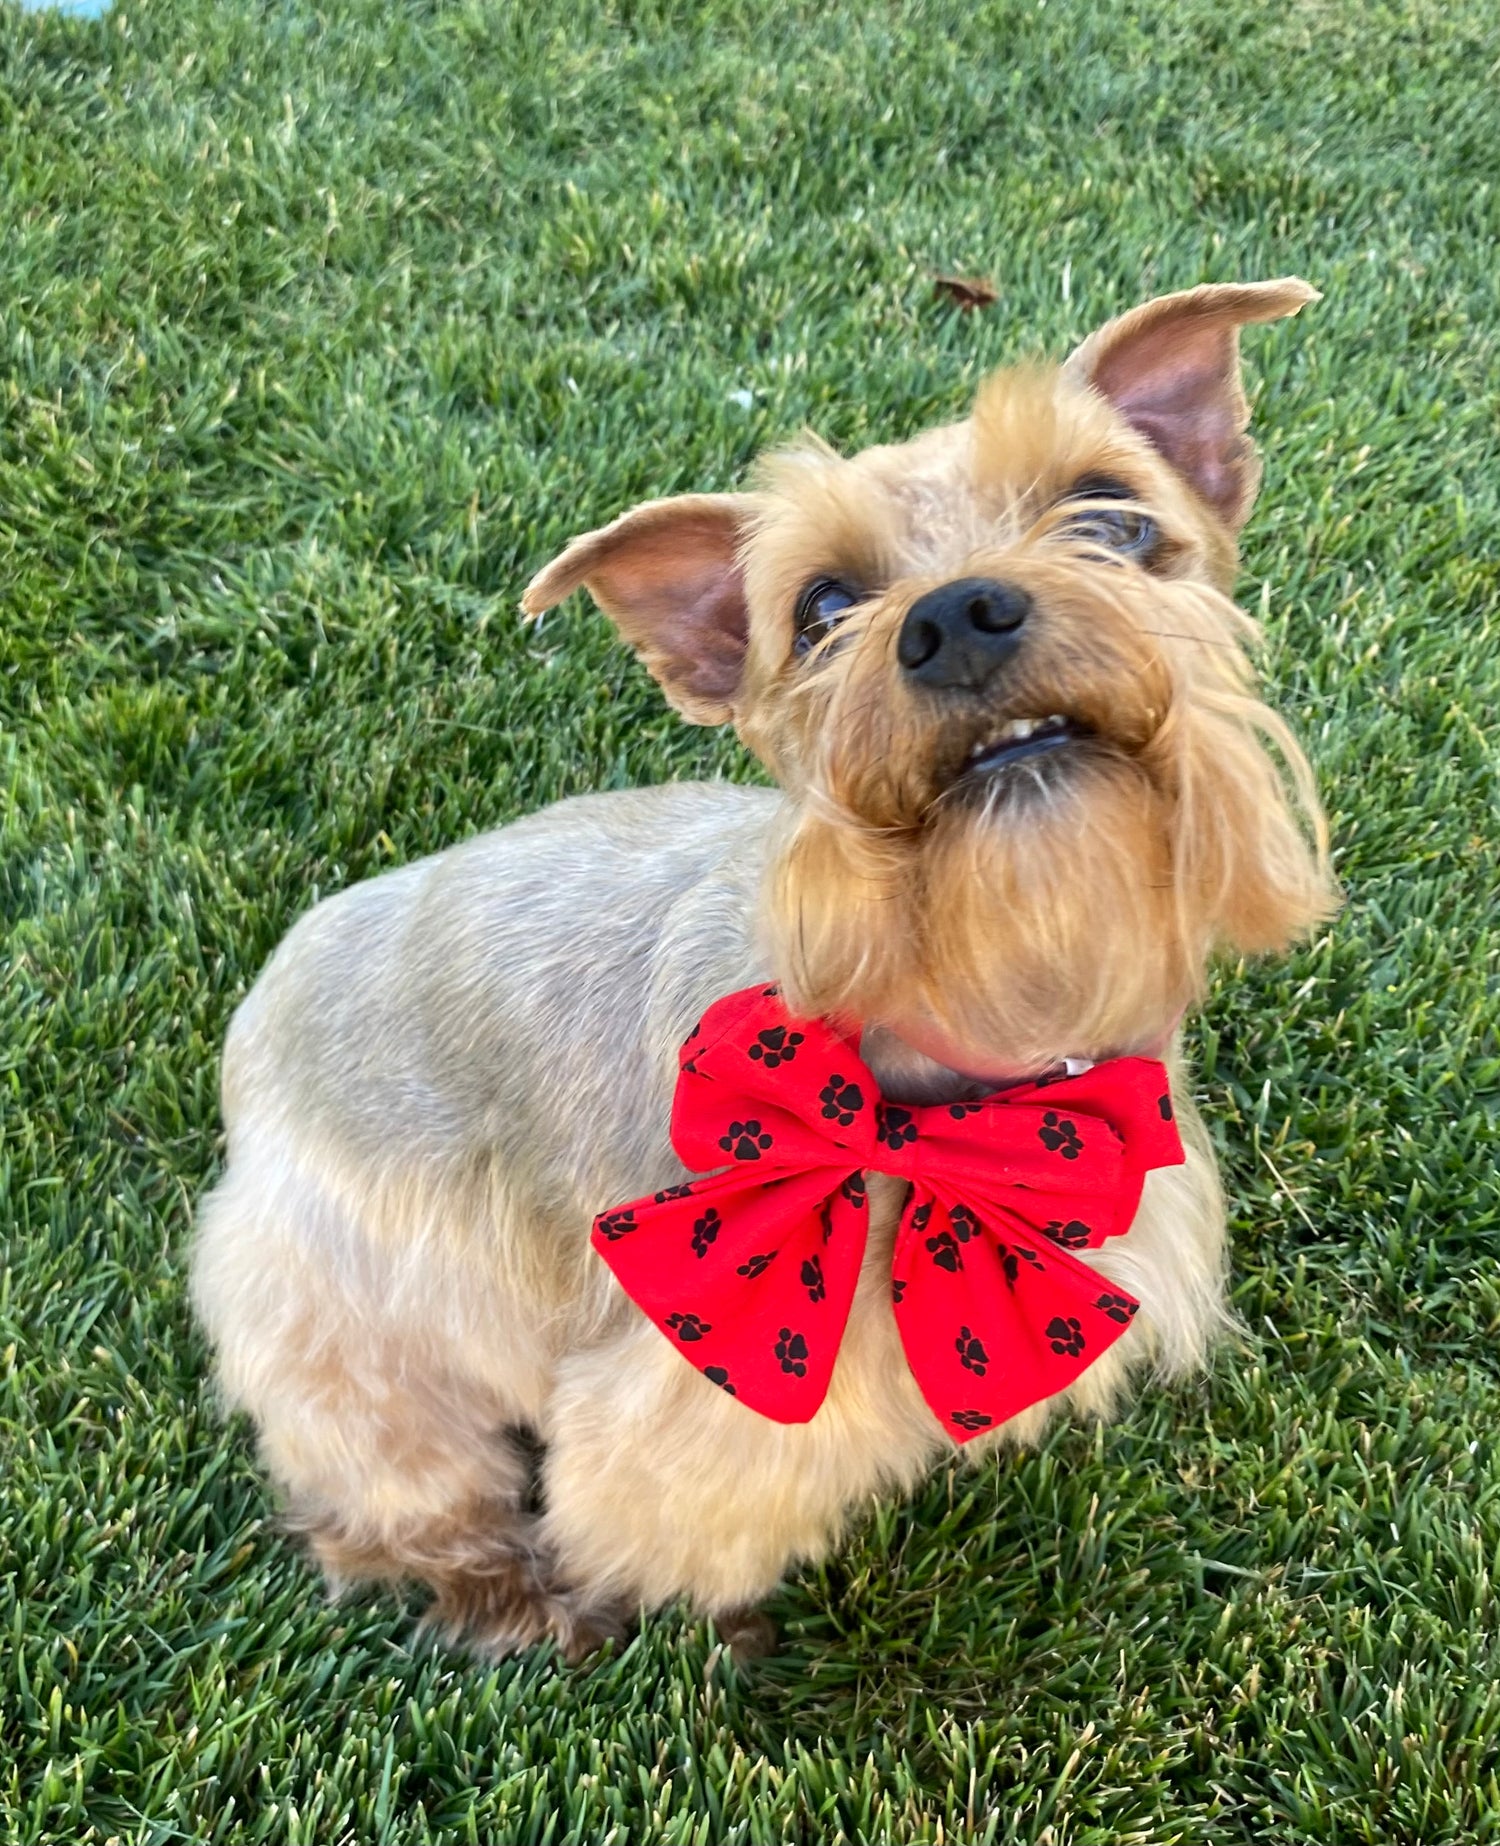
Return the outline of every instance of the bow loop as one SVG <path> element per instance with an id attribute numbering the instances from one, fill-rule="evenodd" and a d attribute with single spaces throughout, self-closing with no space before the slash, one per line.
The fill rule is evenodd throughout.
<path id="1" fill-rule="evenodd" d="M 826 1020 L 798 1020 L 787 1013 L 776 987 L 772 986 L 726 996 L 711 1007 L 683 1045 L 672 1117 L 672 1142 L 682 1161 L 693 1171 L 735 1163 L 769 1169 L 822 1164 L 867 1165 L 875 1134 L 878 1090 L 852 1039 Z"/>
<path id="2" fill-rule="evenodd" d="M 1152 1059 L 1115 1059 L 1075 1077 L 1030 1081 L 970 1103 L 908 1107 L 884 1100 L 850 1033 L 834 1022 L 789 1016 L 775 987 L 748 989 L 716 1001 L 683 1045 L 672 1117 L 672 1142 L 687 1167 L 707 1175 L 600 1214 L 592 1241 L 630 1296 L 706 1378 L 753 1409 L 784 1423 L 810 1420 L 825 1398 L 860 1274 L 867 1234 L 866 1169 L 894 1174 L 911 1182 L 892 1258 L 892 1303 L 906 1358 L 927 1401 L 952 1438 L 961 1443 L 1066 1387 L 1128 1327 L 1138 1303 L 1106 1282 L 1078 1255 L 1129 1229 L 1147 1170 L 1182 1162 L 1165 1070 Z"/>

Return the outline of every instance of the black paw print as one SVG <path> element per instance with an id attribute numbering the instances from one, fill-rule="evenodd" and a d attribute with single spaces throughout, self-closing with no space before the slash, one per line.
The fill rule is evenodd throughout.
<path id="1" fill-rule="evenodd" d="M 982 1104 L 977 1102 L 958 1102 L 948 1105 L 948 1112 L 953 1119 L 962 1120 L 969 1116 L 978 1112 L 982 1108 Z"/>
<path id="2" fill-rule="evenodd" d="M 669 1329 L 675 1332 L 682 1342 L 695 1342 L 713 1330 L 711 1324 L 704 1322 L 694 1313 L 675 1313 L 667 1317 L 665 1324 Z"/>
<path id="3" fill-rule="evenodd" d="M 1059 1116 L 1057 1112 L 1048 1110 L 1044 1115 L 1043 1124 L 1038 1132 L 1043 1145 L 1050 1151 L 1061 1153 L 1062 1157 L 1070 1160 L 1078 1158 L 1082 1151 L 1082 1141 L 1073 1122 Z"/>
<path id="4" fill-rule="evenodd" d="M 917 1138 L 917 1128 L 910 1112 L 894 1105 L 882 1105 L 877 1113 L 878 1139 L 888 1147 L 896 1151 Z"/>
<path id="5" fill-rule="evenodd" d="M 951 1273 L 957 1273 L 964 1267 L 957 1243 L 951 1233 L 943 1231 L 926 1241 L 926 1248 L 932 1254 L 935 1265 Z"/>
<path id="6" fill-rule="evenodd" d="M 808 1350 L 804 1335 L 794 1332 L 789 1328 L 783 1326 L 775 1343 L 775 1355 L 783 1372 L 800 1378 L 806 1375 Z"/>
<path id="7" fill-rule="evenodd" d="M 1159 1097 L 1157 1106 L 1162 1120 L 1169 1122 L 1174 1119 L 1174 1111 L 1172 1101 L 1169 1093 L 1164 1093 Z"/>
<path id="8" fill-rule="evenodd" d="M 1044 1226 L 1044 1235 L 1064 1248 L 1071 1250 L 1087 1247 L 1092 1232 L 1089 1226 L 1081 1220 L 1052 1221 Z"/>
<path id="9" fill-rule="evenodd" d="M 753 1254 L 742 1264 L 737 1267 L 736 1273 L 742 1277 L 754 1279 L 763 1274 L 773 1261 L 776 1253 L 776 1252 Z"/>
<path id="10" fill-rule="evenodd" d="M 949 1420 L 956 1427 L 969 1431 L 976 1431 L 990 1426 L 994 1420 L 990 1415 L 976 1410 L 959 1410 L 950 1413 Z"/>
<path id="11" fill-rule="evenodd" d="M 1128 1324 L 1138 1310 L 1138 1303 L 1128 1297 L 1111 1293 L 1104 1293 L 1095 1301 L 1094 1306 L 1103 1312 L 1113 1321 L 1119 1324 Z"/>
<path id="12" fill-rule="evenodd" d="M 785 1027 L 777 1026 L 758 1032 L 756 1041 L 749 1049 L 748 1055 L 752 1061 L 762 1061 L 766 1069 L 775 1071 L 781 1064 L 791 1062 L 796 1054 L 796 1048 L 804 1042 L 804 1034 L 792 1031 Z"/>
<path id="13" fill-rule="evenodd" d="M 996 1252 L 999 1258 L 1007 1287 L 1013 1290 L 1019 1273 L 1019 1258 L 1006 1244 L 996 1242 Z"/>
<path id="14" fill-rule="evenodd" d="M 731 1397 L 737 1396 L 736 1388 L 730 1380 L 730 1375 L 725 1367 L 719 1366 L 711 1366 L 704 1369 L 704 1376 Z"/>
<path id="15" fill-rule="evenodd" d="M 867 1190 L 863 1171 L 857 1171 L 847 1176 L 840 1184 L 840 1194 L 856 1209 L 863 1209 L 867 1202 Z"/>
<path id="16" fill-rule="evenodd" d="M 1080 1321 L 1075 1318 L 1054 1317 L 1045 1328 L 1045 1333 L 1055 1354 L 1076 1357 L 1084 1351 L 1085 1343 Z"/>
<path id="17" fill-rule="evenodd" d="M 774 999 L 779 997 L 781 991 L 778 984 L 770 984 L 761 989 L 761 997 L 768 999 Z"/>
<path id="18" fill-rule="evenodd" d="M 612 1210 L 601 1215 L 597 1221 L 597 1228 L 608 1241 L 618 1241 L 637 1228 L 634 1208 Z"/>
<path id="19" fill-rule="evenodd" d="M 653 1195 L 654 1201 L 658 1205 L 692 1195 L 690 1183 L 683 1183 L 662 1189 Z"/>
<path id="20" fill-rule="evenodd" d="M 900 1305 L 907 1286 L 907 1281 L 903 1278 L 892 1278 L 892 1299 L 893 1305 Z"/>
<path id="21" fill-rule="evenodd" d="M 704 1257 L 717 1238 L 722 1228 L 722 1221 L 717 1209 L 710 1208 L 694 1223 L 691 1245 L 694 1255 L 700 1258 Z"/>
<path id="22" fill-rule="evenodd" d="M 837 1074 L 832 1074 L 819 1094 L 824 1118 L 838 1122 L 842 1126 L 851 1126 L 857 1112 L 863 1107 L 864 1099 L 859 1086 Z"/>
<path id="23" fill-rule="evenodd" d="M 820 1203 L 818 1210 L 823 1243 L 827 1245 L 831 1240 L 833 1233 L 833 1220 L 831 1200 L 826 1198 Z"/>
<path id="24" fill-rule="evenodd" d="M 1046 1266 L 1033 1250 L 1019 1245 L 1015 1247 L 1016 1255 L 1030 1267 L 1042 1271 Z"/>
<path id="25" fill-rule="evenodd" d="M 931 1201 L 927 1201 L 913 1208 L 911 1216 L 911 1228 L 915 1231 L 920 1232 L 926 1229 L 930 1221 L 933 1207 Z"/>
<path id="26" fill-rule="evenodd" d="M 955 1235 L 961 1244 L 966 1243 L 979 1235 L 981 1227 L 977 1215 L 965 1205 L 959 1203 L 951 1207 L 948 1215 Z"/>
<path id="27" fill-rule="evenodd" d="M 818 1302 L 825 1298 L 826 1291 L 820 1258 L 814 1255 L 804 1261 L 800 1270 L 800 1280 L 808 1292 L 811 1301 Z"/>
<path id="28" fill-rule="evenodd" d="M 759 1120 L 735 1121 L 730 1122 L 727 1134 L 719 1140 L 720 1147 L 736 1159 L 744 1161 L 758 1160 L 763 1152 L 772 1146 L 772 1136 L 763 1130 Z"/>
<path id="29" fill-rule="evenodd" d="M 955 1349 L 964 1368 L 981 1377 L 985 1375 L 989 1361 L 989 1356 L 981 1340 L 973 1334 L 969 1326 L 963 1325 L 955 1342 Z"/>

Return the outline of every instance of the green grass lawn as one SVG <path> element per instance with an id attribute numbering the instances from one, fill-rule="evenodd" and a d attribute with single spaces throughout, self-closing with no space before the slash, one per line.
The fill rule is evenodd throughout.
<path id="1" fill-rule="evenodd" d="M 0 1838 L 20 1843 L 749 1842 L 1478 1842 L 1500 1840 L 1500 1457 L 1495 713 L 1500 709 L 1500 25 L 1491 0 L 932 1 L 927 6 L 483 0 L 130 0 L 99 25 L 0 10 L 0 888 L 9 941 L 0 976 Z M 530 633 L 514 617 L 520 587 L 566 536 L 649 494 L 733 484 L 754 452 L 807 423 L 851 446 L 959 413 L 987 366 L 1067 343 L 1139 297 L 1198 281 L 1293 273 L 1327 292 L 1294 323 L 1247 338 L 1268 478 L 1247 542 L 1242 601 L 1265 616 L 1274 695 L 1307 740 L 1329 803 L 1347 911 L 1288 963 L 1223 969 L 1190 1038 L 1232 1193 L 1236 1302 L 1250 1337 L 1199 1384 L 1146 1397 L 1118 1428 L 1063 1431 L 1041 1453 L 942 1476 L 777 1596 L 782 1655 L 737 1672 L 701 1627 L 669 1613 L 590 1674 L 541 1658 L 481 1669 L 433 1646 L 393 1598 L 332 1607 L 276 1528 L 244 1431 L 217 1419 L 183 1289 L 192 1204 L 219 1161 L 215 1073 L 224 1024 L 280 935 L 313 898 L 578 790 L 753 769 L 730 738 L 681 727 L 597 616 L 579 604 Z M 993 275 L 1000 304 L 969 317 L 931 298 L 934 268 Z"/>

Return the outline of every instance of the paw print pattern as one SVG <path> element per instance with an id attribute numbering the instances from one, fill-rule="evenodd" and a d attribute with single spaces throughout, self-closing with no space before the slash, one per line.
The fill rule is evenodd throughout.
<path id="1" fill-rule="evenodd" d="M 997 1242 L 996 1249 L 1007 1288 L 1013 1290 L 1019 1273 L 1019 1260 L 1014 1251 L 1004 1244 Z"/>
<path id="2" fill-rule="evenodd" d="M 710 1208 L 694 1222 L 691 1245 L 694 1254 L 701 1259 L 717 1239 L 722 1228 L 722 1220 L 718 1210 Z"/>
<path id="3" fill-rule="evenodd" d="M 907 1286 L 906 1278 L 892 1278 L 892 1298 L 893 1306 L 900 1306 Z"/>
<path id="4" fill-rule="evenodd" d="M 1044 1226 L 1044 1235 L 1065 1249 L 1074 1250 L 1087 1247 L 1091 1234 L 1091 1228 L 1082 1221 L 1074 1219 L 1066 1221 L 1052 1221 Z"/>
<path id="5" fill-rule="evenodd" d="M 925 1231 L 930 1221 L 932 1212 L 932 1204 L 930 1200 L 913 1208 L 911 1216 L 911 1228 L 917 1232 Z"/>
<path id="6" fill-rule="evenodd" d="M 951 1207 L 948 1214 L 954 1234 L 961 1245 L 967 1243 L 979 1235 L 981 1227 L 979 1219 L 972 1209 L 960 1203 Z"/>
<path id="7" fill-rule="evenodd" d="M 799 1273 L 802 1285 L 807 1289 L 810 1300 L 815 1303 L 824 1300 L 826 1291 L 820 1258 L 816 1255 L 804 1260 Z"/>
<path id="8" fill-rule="evenodd" d="M 962 1120 L 973 1114 L 978 1113 L 983 1105 L 977 1102 L 958 1102 L 948 1105 L 948 1113 L 953 1120 Z"/>
<path id="9" fill-rule="evenodd" d="M 842 1197 L 856 1209 L 864 1209 L 867 1203 L 867 1189 L 863 1172 L 857 1171 L 847 1176 L 840 1184 L 839 1190 Z"/>
<path id="10" fill-rule="evenodd" d="M 808 1349 L 804 1336 L 787 1327 L 782 1327 L 774 1347 L 775 1355 L 783 1372 L 801 1378 L 805 1376 L 807 1371 Z"/>
<path id="11" fill-rule="evenodd" d="M 729 1372 L 723 1366 L 709 1366 L 704 1369 L 704 1376 L 731 1397 L 737 1396 L 736 1388 L 731 1381 Z"/>
<path id="12" fill-rule="evenodd" d="M 1085 1345 L 1081 1324 L 1075 1317 L 1058 1317 L 1051 1319 L 1044 1331 L 1055 1354 L 1076 1357 L 1084 1351 Z"/>
<path id="13" fill-rule="evenodd" d="M 784 1063 L 790 1063 L 795 1057 L 797 1048 L 804 1042 L 805 1035 L 781 1026 L 760 1030 L 754 1043 L 750 1046 L 748 1056 L 753 1061 L 762 1061 L 766 1070 L 774 1070 Z"/>
<path id="14" fill-rule="evenodd" d="M 697 1314 L 687 1313 L 673 1313 L 667 1317 L 665 1323 L 666 1327 L 676 1333 L 678 1338 L 685 1343 L 695 1342 L 713 1330 L 711 1324 L 704 1322 Z"/>
<path id="15" fill-rule="evenodd" d="M 818 1207 L 819 1219 L 821 1228 L 822 1240 L 825 1246 L 831 1241 L 833 1234 L 833 1220 L 831 1200 L 825 1198 Z"/>
<path id="16" fill-rule="evenodd" d="M 1014 1246 L 1017 1257 L 1031 1268 L 1039 1270 L 1044 1269 L 1045 1265 L 1033 1250 L 1026 1247 L 1018 1245 Z"/>
<path id="17" fill-rule="evenodd" d="M 1133 1318 L 1138 1308 L 1138 1303 L 1128 1297 L 1111 1293 L 1104 1293 L 1095 1301 L 1094 1306 L 1117 1324 L 1128 1324 Z"/>
<path id="18" fill-rule="evenodd" d="M 977 1410 L 957 1410 L 950 1413 L 949 1420 L 954 1426 L 970 1432 L 976 1431 L 989 1427 L 993 1421 L 992 1416 Z"/>
<path id="19" fill-rule="evenodd" d="M 892 1105 L 881 1105 L 877 1112 L 878 1140 L 895 1151 L 917 1139 L 917 1130 L 913 1116 L 908 1110 Z"/>
<path id="20" fill-rule="evenodd" d="M 687 1182 L 662 1189 L 653 1195 L 654 1201 L 658 1205 L 686 1197 L 691 1195 L 691 1185 Z"/>
<path id="21" fill-rule="evenodd" d="M 964 1267 L 958 1245 L 951 1232 L 943 1231 L 926 1240 L 926 1248 L 931 1253 L 935 1264 L 949 1273 L 957 1273 Z"/>
<path id="22" fill-rule="evenodd" d="M 602 1215 L 597 1220 L 598 1229 L 605 1238 L 612 1242 L 618 1241 L 637 1228 L 634 1208 L 610 1210 Z"/>
<path id="23" fill-rule="evenodd" d="M 757 1161 L 763 1152 L 772 1147 L 772 1136 L 763 1130 L 759 1120 L 734 1121 L 729 1122 L 728 1133 L 719 1140 L 719 1147 L 739 1161 Z"/>
<path id="24" fill-rule="evenodd" d="M 776 1251 L 765 1253 L 753 1254 L 742 1264 L 737 1267 L 736 1273 L 742 1277 L 753 1280 L 763 1274 L 773 1261 Z"/>
<path id="25" fill-rule="evenodd" d="M 1158 1108 L 1161 1119 L 1165 1122 L 1171 1122 L 1174 1118 L 1174 1111 L 1170 1094 L 1164 1092 L 1158 1099 Z"/>
<path id="26" fill-rule="evenodd" d="M 969 1326 L 963 1325 L 955 1342 L 955 1349 L 964 1368 L 981 1377 L 985 1375 L 989 1361 L 989 1356 L 981 1340 L 973 1334 Z"/>
<path id="27" fill-rule="evenodd" d="M 1043 1124 L 1038 1131 L 1039 1137 L 1048 1151 L 1060 1153 L 1063 1158 L 1070 1160 L 1077 1159 L 1081 1153 L 1083 1145 L 1075 1124 L 1050 1110 L 1044 1113 Z"/>
<path id="28" fill-rule="evenodd" d="M 852 1124 L 858 1111 L 863 1107 L 864 1099 L 860 1086 L 833 1073 L 819 1094 L 822 1117 L 846 1127 Z"/>

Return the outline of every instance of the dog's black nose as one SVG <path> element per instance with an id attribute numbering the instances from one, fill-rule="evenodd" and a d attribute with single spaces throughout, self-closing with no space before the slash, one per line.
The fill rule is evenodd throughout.
<path id="1" fill-rule="evenodd" d="M 919 597 L 907 612 L 897 642 L 897 658 L 910 679 L 930 689 L 980 689 L 1016 650 L 1020 631 L 1032 606 L 1029 594 L 1017 586 L 986 578 L 974 577 L 952 581 Z"/>

